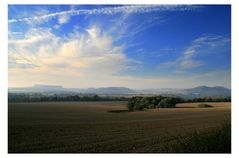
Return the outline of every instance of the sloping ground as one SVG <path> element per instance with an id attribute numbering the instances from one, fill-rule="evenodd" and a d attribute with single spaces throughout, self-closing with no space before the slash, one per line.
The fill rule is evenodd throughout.
<path id="1" fill-rule="evenodd" d="M 230 118 L 230 103 L 207 103 L 214 106 L 209 108 L 195 108 L 197 104 L 192 103 L 188 104 L 181 104 L 176 106 L 182 108 L 164 109 L 155 109 L 137 112 L 115 113 L 107 112 L 110 110 L 126 109 L 126 102 L 63 102 L 57 102 L 53 103 L 19 103 L 9 104 L 9 153 L 20 152 L 29 153 L 51 153 L 62 152 L 93 153 L 97 152 L 104 153 L 115 153 L 122 152 L 126 153 L 149 152 L 163 152 L 165 143 L 169 143 L 174 140 L 178 134 L 185 135 L 185 130 L 190 131 L 205 131 L 213 129 L 222 123 L 226 119 Z"/>

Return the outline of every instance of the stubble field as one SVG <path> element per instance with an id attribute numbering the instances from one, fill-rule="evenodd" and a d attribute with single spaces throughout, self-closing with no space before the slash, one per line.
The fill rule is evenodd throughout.
<path id="1" fill-rule="evenodd" d="M 177 108 L 155 109 L 133 112 L 113 113 L 107 111 L 126 109 L 126 102 L 47 102 L 43 103 L 9 103 L 8 112 L 8 147 L 9 153 L 98 153 L 154 153 L 163 152 L 165 145 L 176 140 L 178 135 L 185 135 L 189 131 L 209 131 L 222 123 L 226 119 L 230 120 L 231 110 L 230 103 L 208 103 L 214 107 L 206 108 L 197 108 L 198 103 L 192 103 L 178 104 Z"/>

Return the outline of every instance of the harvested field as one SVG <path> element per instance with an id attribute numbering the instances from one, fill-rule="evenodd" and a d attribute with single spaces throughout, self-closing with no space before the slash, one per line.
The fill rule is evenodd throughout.
<path id="1" fill-rule="evenodd" d="M 139 153 L 154 153 L 163 152 L 164 145 L 175 140 L 175 136 L 185 134 L 185 130 L 199 130 L 207 131 L 221 124 L 226 119 L 230 120 L 231 110 L 230 103 L 205 103 L 214 106 L 209 108 L 197 108 L 198 103 L 186 103 L 177 105 L 178 108 L 152 109 L 144 111 L 115 113 L 110 111 L 126 109 L 126 102 L 46 102 L 44 103 L 9 103 L 9 130 L 8 143 L 9 153 L 60 153 L 64 152 L 69 153 Z"/>

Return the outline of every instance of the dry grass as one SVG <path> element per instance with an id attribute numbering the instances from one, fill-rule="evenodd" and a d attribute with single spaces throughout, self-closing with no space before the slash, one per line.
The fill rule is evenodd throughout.
<path id="1" fill-rule="evenodd" d="M 174 140 L 174 137 L 179 134 L 184 134 L 185 130 L 209 130 L 219 125 L 226 117 L 230 119 L 230 103 L 209 103 L 214 107 L 208 108 L 195 108 L 199 103 L 179 104 L 176 106 L 182 108 L 159 109 L 155 109 L 144 111 L 135 112 L 115 113 L 107 112 L 114 110 L 122 110 L 126 109 L 126 102 L 58 102 L 54 103 L 13 103 L 9 104 L 9 153 L 19 152 L 32 153 L 53 152 L 66 152 L 93 153 L 98 152 L 103 153 L 136 152 L 162 152 L 164 144 Z"/>

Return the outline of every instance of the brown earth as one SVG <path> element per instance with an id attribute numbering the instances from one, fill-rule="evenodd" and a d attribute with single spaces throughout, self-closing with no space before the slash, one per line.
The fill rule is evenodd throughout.
<path id="1" fill-rule="evenodd" d="M 198 103 L 188 103 L 178 104 L 177 108 L 157 109 L 135 112 L 113 113 L 107 111 L 113 110 L 121 110 L 126 109 L 126 102 L 49 102 L 47 103 L 9 103 L 8 116 L 9 120 L 8 124 L 9 128 L 8 135 L 9 144 L 8 148 L 10 153 L 20 152 L 27 153 L 51 153 L 62 152 L 93 153 L 97 152 L 104 153 L 126 153 L 130 152 L 139 153 L 145 153 L 162 152 L 162 147 L 167 143 L 174 140 L 176 135 L 183 134 L 187 131 L 196 130 L 208 130 L 217 126 L 226 120 L 230 120 L 231 111 L 231 107 L 230 103 L 206 103 L 214 107 L 206 108 L 197 108 Z"/>

